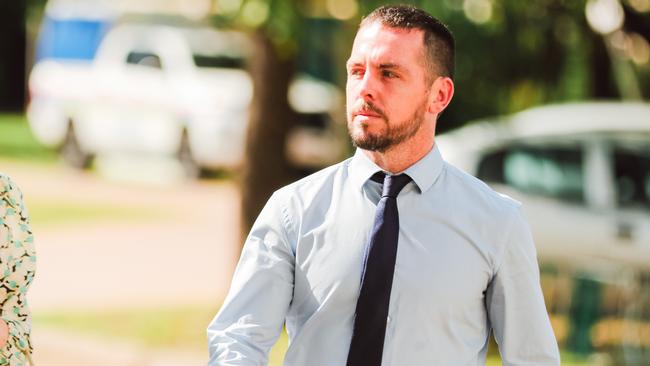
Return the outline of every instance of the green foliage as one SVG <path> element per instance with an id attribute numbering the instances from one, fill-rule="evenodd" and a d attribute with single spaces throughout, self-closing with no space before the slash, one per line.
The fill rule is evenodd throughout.
<path id="1" fill-rule="evenodd" d="M 457 39 L 457 53 L 456 94 L 452 103 L 439 125 L 440 132 L 456 127 L 470 120 L 481 117 L 511 113 L 536 105 L 606 97 L 620 98 L 622 87 L 614 82 L 617 77 L 612 69 L 612 54 L 606 50 L 604 39 L 590 28 L 585 16 L 586 0 L 571 1 L 561 0 L 536 1 L 502 0 L 447 0 L 441 1 L 407 0 L 384 1 L 380 0 L 359 0 L 358 13 L 346 24 L 356 24 L 361 17 L 380 5 L 404 3 L 422 7 L 449 25 Z M 304 48 L 313 49 L 315 41 L 307 35 L 314 23 L 309 21 L 311 8 L 325 8 L 325 0 L 298 1 L 294 0 L 242 0 L 234 18 L 236 23 L 252 29 L 260 30 L 270 37 L 282 55 L 295 57 L 305 54 Z M 629 22 L 646 40 L 650 38 L 650 28 L 641 26 L 647 23 L 650 13 L 638 13 L 623 2 Z M 650 86 L 645 83 L 650 77 L 650 66 L 634 68 L 643 92 L 650 93 Z M 341 33 L 332 32 L 318 42 L 331 48 L 329 54 L 334 54 Z M 320 60 L 343 65 L 344 60 L 339 57 Z M 347 32 L 356 32 L 355 27 L 348 27 Z M 300 41 L 301 38 L 310 39 L 310 44 Z M 614 61 L 626 63 L 631 61 L 624 59 Z M 323 69 L 309 65 L 306 69 Z M 328 16 L 324 10 L 317 16 Z M 343 30 L 345 22 L 338 22 Z"/>
<path id="2" fill-rule="evenodd" d="M 270 39 L 279 51 L 278 53 L 286 57 L 295 57 L 298 45 L 296 35 L 300 33 L 303 16 L 298 8 L 299 2 L 292 0 L 244 0 L 240 1 L 226 0 L 219 0 L 216 6 L 223 10 L 216 19 L 214 23 L 244 29 L 250 31 L 261 31 Z"/>
<path id="3" fill-rule="evenodd" d="M 457 43 L 457 69 L 456 86 L 458 92 L 440 127 L 444 130 L 469 120 L 488 115 L 507 114 L 536 105 L 574 99 L 586 99 L 590 94 L 586 80 L 590 76 L 581 71 L 589 68 L 585 55 L 588 37 L 591 32 L 584 20 L 584 1 L 574 1 L 524 2 L 512 0 L 492 2 L 490 15 L 482 19 L 476 14 L 471 18 L 466 8 L 449 6 L 454 1 L 438 2 L 426 2 L 425 8 L 434 14 L 439 14 L 454 32 Z"/>
<path id="4" fill-rule="evenodd" d="M 427 1 L 423 0 L 395 1 L 363 0 L 360 6 L 365 14 L 380 5 L 406 3 L 421 7 L 440 19 L 448 25 L 455 35 L 457 46 L 456 94 L 450 108 L 445 112 L 439 125 L 439 132 L 459 126 L 467 121 L 481 117 L 511 113 L 536 105 L 601 97 L 620 98 L 621 92 L 613 81 L 616 77 L 610 67 L 614 62 L 629 63 L 624 57 L 613 55 L 606 51 L 603 37 L 594 33 L 588 25 L 585 15 L 586 0 L 571 1 L 559 0 L 537 1 L 503 0 L 497 1 L 479 0 L 469 1 L 459 0 Z M 639 13 L 622 2 L 626 13 L 626 29 L 636 24 L 635 31 L 641 33 L 646 40 L 650 39 L 650 28 L 641 26 L 650 22 L 650 12 Z M 646 96 L 650 93 L 649 82 L 650 66 L 647 62 L 645 67 L 636 67 L 636 76 Z"/>

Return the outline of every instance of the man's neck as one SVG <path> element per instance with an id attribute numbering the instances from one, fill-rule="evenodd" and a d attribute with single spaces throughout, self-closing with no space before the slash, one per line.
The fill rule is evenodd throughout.
<path id="1" fill-rule="evenodd" d="M 417 135 L 412 138 L 383 152 L 371 151 L 362 149 L 363 153 L 378 166 L 384 170 L 393 174 L 402 172 L 417 162 L 430 152 L 434 145 L 434 140 L 433 136 L 419 136 Z"/>

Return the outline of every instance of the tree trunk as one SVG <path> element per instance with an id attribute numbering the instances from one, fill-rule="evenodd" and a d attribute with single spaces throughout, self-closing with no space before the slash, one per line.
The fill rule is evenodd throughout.
<path id="1" fill-rule="evenodd" d="M 295 115 L 288 103 L 287 95 L 289 83 L 293 75 L 294 69 L 293 60 L 289 58 L 281 58 L 277 49 L 262 29 L 255 33 L 254 40 L 255 48 L 251 66 L 254 86 L 254 92 L 247 135 L 245 164 L 243 173 L 242 192 L 242 230 L 245 236 L 267 200 L 274 191 L 296 178 L 285 156 L 286 136 L 296 120 Z"/>
<path id="2" fill-rule="evenodd" d="M 591 48 L 590 53 L 591 81 L 592 83 L 591 88 L 590 97 L 594 99 L 615 99 L 620 98 L 619 94 L 616 90 L 612 72 L 612 64 L 603 37 L 593 32 L 590 33 Z"/>
<path id="3" fill-rule="evenodd" d="M 0 59 L 0 111 L 7 112 L 19 112 L 23 110 L 25 102 L 25 78 L 26 72 L 25 68 L 26 40 L 26 31 L 25 26 L 26 10 L 24 1 L 3 1 L 0 13 L 0 55 L 3 55 Z"/>

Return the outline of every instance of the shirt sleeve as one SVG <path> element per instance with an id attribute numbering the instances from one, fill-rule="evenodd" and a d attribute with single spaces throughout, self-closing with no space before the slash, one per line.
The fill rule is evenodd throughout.
<path id="1" fill-rule="evenodd" d="M 486 295 L 486 304 L 488 313 L 504 366 L 560 365 L 559 351 L 546 309 L 540 283 L 539 271 L 534 243 L 529 227 L 518 209 L 510 223 L 510 227 L 501 262 L 488 288 Z"/>
<path id="2" fill-rule="evenodd" d="M 281 203 L 276 192 L 271 198 L 255 222 L 246 240 L 226 299 L 219 312 L 208 327 L 209 365 L 229 366 L 250 365 L 266 365 L 269 351 L 279 336 L 285 321 L 286 314 L 293 295 L 295 257 L 291 248 L 286 232 L 287 217 L 281 208 Z"/>
<path id="3" fill-rule="evenodd" d="M 0 290 L 0 317 L 7 323 L 9 330 L 9 336 L 7 342 L 3 348 L 0 360 L 0 365 L 9 364 L 24 360 L 25 354 L 31 353 L 32 348 L 30 340 L 31 320 L 26 298 L 27 290 L 33 280 L 35 271 L 35 251 L 32 231 L 29 225 L 28 216 L 20 190 L 5 176 L 0 176 L 3 186 L 0 190 Z"/>

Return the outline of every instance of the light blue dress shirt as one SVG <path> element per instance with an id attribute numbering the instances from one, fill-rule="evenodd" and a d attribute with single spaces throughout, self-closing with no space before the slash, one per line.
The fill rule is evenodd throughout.
<path id="1" fill-rule="evenodd" d="M 559 353 L 541 292 L 535 248 L 529 229 L 520 211 L 519 203 L 495 192 L 482 182 L 444 162 L 435 146 L 426 156 L 405 171 L 413 180 L 398 195 L 400 225 L 397 255 L 382 362 L 382 366 L 453 365 L 485 365 L 490 330 L 494 331 L 504 365 L 559 365 Z M 380 184 L 368 179 L 380 169 L 359 150 L 353 157 L 274 192 L 256 221 L 247 239 L 227 297 L 220 311 L 208 327 L 210 365 L 267 365 L 267 353 L 276 341 L 285 322 L 290 341 L 284 362 L 288 366 L 342 366 L 346 363 L 360 283 L 364 252 L 380 195 Z"/>

